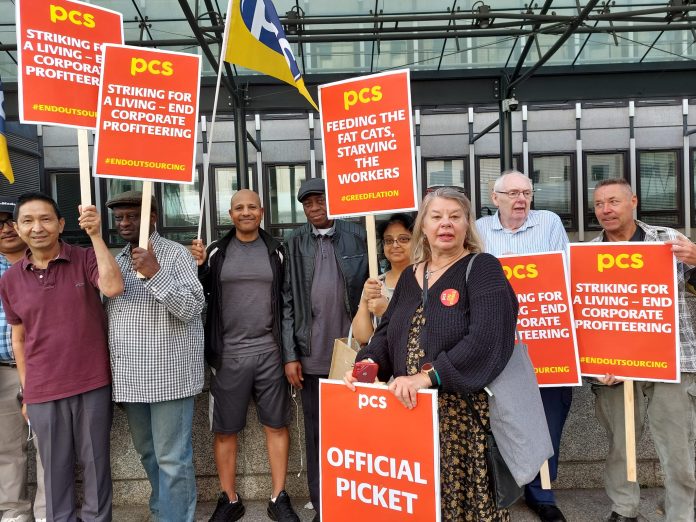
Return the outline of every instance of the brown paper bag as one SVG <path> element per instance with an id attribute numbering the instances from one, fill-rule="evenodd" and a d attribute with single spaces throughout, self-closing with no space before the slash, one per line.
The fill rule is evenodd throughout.
<path id="1" fill-rule="evenodd" d="M 352 369 L 355 362 L 356 356 L 360 348 L 359 343 L 350 336 L 347 338 L 339 338 L 335 339 L 334 344 L 331 365 L 329 375 L 329 379 L 335 379 L 342 380 L 346 372 Z"/>

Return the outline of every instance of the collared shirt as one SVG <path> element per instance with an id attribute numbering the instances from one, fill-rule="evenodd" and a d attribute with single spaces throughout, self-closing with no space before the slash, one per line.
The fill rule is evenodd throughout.
<path id="1" fill-rule="evenodd" d="M 476 227 L 484 243 L 484 251 L 497 257 L 506 254 L 528 254 L 542 252 L 565 250 L 568 240 L 566 232 L 560 219 L 555 213 L 543 210 L 530 210 L 526 220 L 520 228 L 514 231 L 506 230 L 501 224 L 498 211 L 495 215 L 479 218 L 476 222 Z"/>
<path id="2" fill-rule="evenodd" d="M 58 256 L 49 262 L 46 269 L 40 269 L 35 266 L 29 249 L 24 258 L 12 265 L 0 279 L 0 292 L 8 324 L 24 326 L 25 334 L 24 352 L 26 369 L 24 401 L 29 404 L 42 403 L 74 396 L 109 385 L 111 381 L 108 359 L 105 317 L 98 286 L 99 274 L 95 251 L 91 248 L 82 248 L 61 242 Z"/>
<path id="3" fill-rule="evenodd" d="M 696 331 L 693 324 L 696 319 L 696 297 L 685 290 L 685 274 L 693 267 L 677 260 L 678 309 L 679 313 L 679 335 L 681 354 L 681 372 L 696 373 Z M 676 230 L 661 226 L 651 226 L 636 219 L 636 223 L 645 233 L 643 241 L 650 242 L 662 242 L 676 239 L 681 235 Z M 600 242 L 605 240 L 605 235 L 603 230 L 592 242 Z"/>
<path id="4" fill-rule="evenodd" d="M 5 362 L 14 362 L 14 357 L 11 339 L 11 325 L 8 324 L 2 303 L 0 301 L 0 361 Z M 0 279 L 11 266 L 11 265 L 4 256 L 0 255 Z"/>
<path id="5" fill-rule="evenodd" d="M 115 402 L 136 402 L 153 403 L 189 397 L 201 392 L 203 384 L 203 332 L 201 314 L 204 304 L 204 294 L 197 275 L 197 266 L 192 256 L 184 246 L 161 237 L 154 231 L 150 237 L 160 269 L 151 279 L 138 279 L 132 265 L 131 248 L 129 244 L 115 257 L 124 278 L 124 291 L 122 295 L 107 300 L 106 309 L 109 321 L 109 343 L 113 381 L 113 397 Z"/>
<path id="6" fill-rule="evenodd" d="M 312 350 L 310 357 L 301 357 L 302 368 L 305 373 L 312 375 L 328 375 L 331 364 L 334 340 L 346 336 L 350 328 L 350 318 L 341 304 L 345 291 L 345 284 L 337 260 L 332 237 L 335 233 L 335 225 L 323 233 L 313 226 L 312 233 L 316 238 L 317 244 L 314 262 L 314 269 L 311 290 L 312 322 L 311 334 Z"/>

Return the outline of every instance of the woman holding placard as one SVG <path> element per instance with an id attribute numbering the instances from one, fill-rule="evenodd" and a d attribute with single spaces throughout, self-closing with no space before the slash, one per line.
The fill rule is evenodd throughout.
<path id="1" fill-rule="evenodd" d="M 481 253 L 482 245 L 476 230 L 469 200 L 458 190 L 445 187 L 426 195 L 415 224 L 412 242 L 414 265 L 406 270 L 397 285 L 391 302 L 369 345 L 358 354 L 357 361 L 370 359 L 379 365 L 379 379 L 385 382 L 395 376 L 388 388 L 405 407 L 415 408 L 418 389 L 439 387 L 441 507 L 443 520 L 490 521 L 508 521 L 510 516 L 507 510 L 497 508 L 491 493 L 486 458 L 486 430 L 489 426 L 488 397 L 484 389 L 505 367 L 513 351 L 517 313 L 517 299 L 495 257 Z M 349 371 L 344 378 L 351 389 L 356 380 Z M 467 403 L 468 398 L 476 412 L 472 412 Z"/>
<path id="2" fill-rule="evenodd" d="M 382 244 L 385 257 L 390 264 L 390 270 L 381 275 L 376 279 L 369 278 L 365 283 L 358 310 L 352 322 L 353 336 L 361 345 L 368 342 L 387 307 L 392 296 L 397 282 L 403 271 L 410 263 L 411 247 L 411 239 L 413 228 L 413 219 L 408 214 L 398 213 L 391 216 L 378 227 L 378 236 Z"/>

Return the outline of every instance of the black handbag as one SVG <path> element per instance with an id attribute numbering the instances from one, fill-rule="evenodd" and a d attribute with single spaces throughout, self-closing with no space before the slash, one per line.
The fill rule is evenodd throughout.
<path id="1" fill-rule="evenodd" d="M 468 407 L 486 435 L 486 443 L 485 456 L 488 470 L 489 484 L 492 496 L 498 509 L 504 509 L 509 507 L 522 497 L 524 489 L 517 484 L 501 454 L 492 431 L 484 426 L 479 414 L 468 395 L 463 395 Z"/>

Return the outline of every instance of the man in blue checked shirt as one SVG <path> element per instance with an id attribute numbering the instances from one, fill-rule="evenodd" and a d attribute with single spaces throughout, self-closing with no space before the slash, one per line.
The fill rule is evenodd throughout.
<path id="1" fill-rule="evenodd" d="M 492 194 L 492 201 L 498 209 L 495 215 L 479 218 L 476 223 L 479 232 L 484 242 L 485 251 L 496 256 L 507 254 L 527 254 L 543 252 L 565 250 L 568 240 L 566 232 L 560 219 L 556 214 L 543 210 L 531 210 L 533 187 L 531 180 L 525 175 L 517 171 L 506 171 L 496 180 Z M 572 387 L 543 387 L 540 391 L 546 415 L 549 430 L 554 448 L 554 455 L 549 461 L 549 469 L 552 480 L 556 479 L 557 474 L 559 449 L 563 428 L 572 402 Z M 525 487 L 525 500 L 529 508 L 533 510 L 543 522 L 562 522 L 566 520 L 556 503 L 553 491 L 542 489 L 539 474 L 535 479 Z"/>
<path id="2" fill-rule="evenodd" d="M 26 494 L 27 448 L 27 425 L 22 413 L 20 384 L 11 342 L 11 327 L 6 321 L 4 310 L 0 301 L 0 419 L 0 462 L 3 472 L 0 476 L 0 508 L 2 522 L 22 522 L 31 520 L 31 503 Z M 0 278 L 13 263 L 23 258 L 26 246 L 14 229 L 13 213 L 16 205 L 16 198 L 1 196 L 0 202 Z M 37 450 L 37 492 L 34 504 L 34 518 L 36 522 L 45 522 L 46 514 L 43 475 L 43 468 Z"/>
<path id="3" fill-rule="evenodd" d="M 198 279 L 196 262 L 184 246 L 161 237 L 155 229 L 158 207 L 153 197 L 151 214 L 146 218 L 150 222 L 148 249 L 139 248 L 142 192 L 128 191 L 112 197 L 105 205 L 112 210 L 118 234 L 128 243 L 116 257 L 124 282 L 124 294 L 107 300 L 108 332 L 114 402 L 122 403 L 127 416 L 132 439 L 152 487 L 149 505 L 154 520 L 170 522 L 193 522 L 196 504 L 196 486 L 192 455 L 192 429 L 194 396 L 201 392 L 203 384 L 203 330 L 201 315 L 204 304 L 203 289 Z M 137 277 L 137 271 L 145 277 Z"/>

